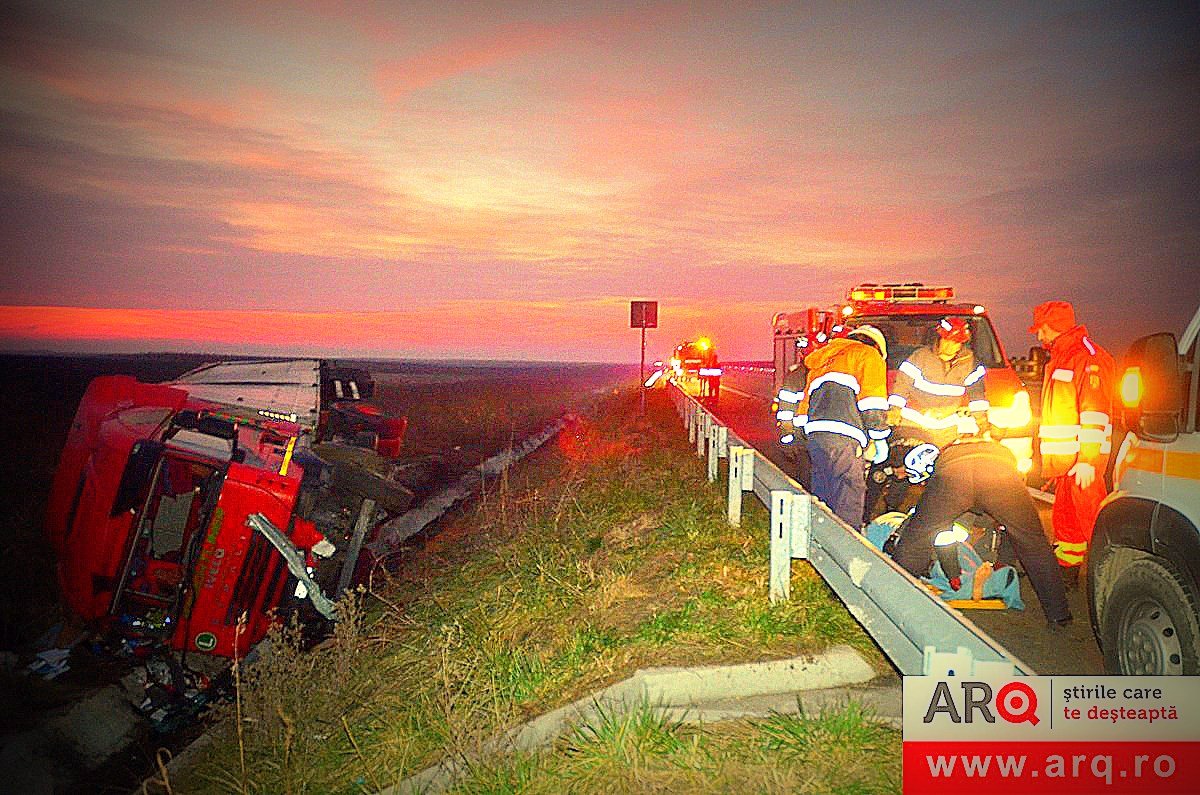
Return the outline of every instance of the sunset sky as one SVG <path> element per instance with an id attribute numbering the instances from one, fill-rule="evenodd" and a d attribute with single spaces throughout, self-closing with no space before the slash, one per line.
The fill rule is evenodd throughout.
<path id="1" fill-rule="evenodd" d="M 951 282 L 966 300 L 988 306 L 1011 355 L 1029 348 L 1029 307 L 1050 298 L 1069 299 L 1097 338 L 1118 353 L 1140 333 L 1181 329 L 1200 301 L 1200 16 L 1196 3 L 999 4 L 717 3 L 371 3 L 300 0 L 288 3 L 9 3 L 0 24 L 0 350 L 143 350 L 560 360 L 637 361 L 638 334 L 628 328 L 630 299 L 658 299 L 662 327 L 649 333 L 649 355 L 660 356 L 681 340 L 707 333 L 726 360 L 769 358 L 771 314 L 836 301 L 855 281 Z"/>

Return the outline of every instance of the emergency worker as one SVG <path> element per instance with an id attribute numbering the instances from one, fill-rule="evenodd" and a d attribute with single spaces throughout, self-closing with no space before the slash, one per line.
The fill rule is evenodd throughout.
<path id="1" fill-rule="evenodd" d="M 1073 570 L 1081 564 L 1091 538 L 1100 506 L 1107 493 L 1105 476 L 1112 438 L 1111 405 L 1116 365 L 1110 354 L 1090 339 L 1085 327 L 1077 324 L 1072 304 L 1062 301 L 1049 301 L 1036 307 L 1029 330 L 1049 352 L 1042 388 L 1041 424 L 1038 432 L 1043 476 L 1054 482 L 1053 528 L 1056 541 L 1055 555 L 1064 570 Z"/>
<path id="2" fill-rule="evenodd" d="M 793 424 L 803 428 L 811 465 L 812 492 L 852 527 L 862 527 L 866 477 L 863 457 L 874 463 L 886 460 L 888 453 L 887 438 L 892 430 L 887 426 L 886 339 L 876 327 L 865 325 L 850 331 L 846 337 L 833 339 L 804 359 L 808 372 L 805 389 L 800 395 Z"/>
<path id="3" fill-rule="evenodd" d="M 937 336 L 932 344 L 918 348 L 899 366 L 889 398 L 891 419 L 895 432 L 891 439 L 891 459 L 871 469 L 868 483 L 864 521 L 869 521 L 878 511 L 880 497 L 885 511 L 899 510 L 919 495 L 919 489 L 904 481 L 902 460 L 907 452 L 923 443 L 932 443 L 941 448 L 955 441 L 961 432 L 982 433 L 989 429 L 987 414 L 990 405 L 986 397 L 984 379 L 986 368 L 977 364 L 969 344 L 971 331 L 967 322 L 963 317 L 947 316 L 933 326 Z"/>
<path id="4" fill-rule="evenodd" d="M 935 327 L 937 338 L 933 344 L 916 349 L 899 367 L 888 403 L 899 410 L 899 421 L 896 425 L 897 437 L 932 443 L 942 448 L 958 439 L 961 414 L 966 413 L 975 421 L 973 431 L 980 433 L 987 431 L 987 413 L 990 406 L 986 396 L 984 380 L 987 368 L 976 363 L 974 353 L 967 344 L 970 340 L 970 327 L 964 318 L 951 316 L 941 319 Z"/>
<path id="5" fill-rule="evenodd" d="M 955 520 L 967 512 L 984 512 L 1003 527 L 998 558 L 998 564 L 1009 565 L 1014 557 L 1020 561 L 1037 595 L 1048 622 L 1053 627 L 1064 627 L 1072 622 L 1063 581 L 1058 573 L 1053 553 L 1042 531 L 1037 512 L 1020 473 L 1013 453 L 998 442 L 978 437 L 962 437 L 939 452 L 937 446 L 926 444 L 914 449 L 906 458 L 910 481 L 925 482 L 925 488 L 912 515 L 901 527 L 892 555 L 899 565 L 916 576 L 928 575 L 937 546 L 964 540 L 963 535 L 955 535 Z"/>

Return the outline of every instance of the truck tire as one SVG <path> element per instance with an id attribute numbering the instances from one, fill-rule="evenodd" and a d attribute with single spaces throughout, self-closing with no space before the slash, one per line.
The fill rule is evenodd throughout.
<path id="1" fill-rule="evenodd" d="M 408 509 L 413 501 L 413 493 L 410 489 L 351 462 L 338 462 L 333 465 L 330 482 L 330 487 L 335 491 L 360 497 L 373 499 L 381 507 L 390 514 L 399 514 Z"/>
<path id="2" fill-rule="evenodd" d="M 1197 612 L 1197 600 L 1168 563 L 1160 558 L 1141 558 L 1131 562 L 1118 571 L 1104 606 L 1104 613 L 1101 619 L 1101 641 L 1107 673 L 1123 675 L 1200 675 L 1200 616 Z"/>

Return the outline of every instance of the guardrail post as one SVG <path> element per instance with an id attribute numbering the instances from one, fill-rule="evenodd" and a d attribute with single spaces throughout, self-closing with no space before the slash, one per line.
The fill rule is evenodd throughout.
<path id="1" fill-rule="evenodd" d="M 811 502 L 809 495 L 796 493 L 789 490 L 772 490 L 770 494 L 771 500 L 771 530 L 769 598 L 772 603 L 790 599 L 790 587 L 791 561 L 793 557 L 808 558 L 808 549 Z"/>
<path id="2" fill-rule="evenodd" d="M 696 429 L 697 431 L 695 404 L 690 401 L 686 401 L 686 423 L 688 427 L 688 442 L 694 444 L 696 440 Z"/>
<path id="3" fill-rule="evenodd" d="M 719 471 L 719 459 L 727 456 L 726 448 L 728 430 L 726 426 L 711 424 L 708 433 L 708 455 L 707 470 L 709 482 L 715 482 Z"/>
<path id="4" fill-rule="evenodd" d="M 707 445 L 708 430 L 710 426 L 711 416 L 697 405 L 696 411 L 697 415 L 696 450 L 697 457 L 704 457 Z"/>
<path id="5" fill-rule="evenodd" d="M 741 526 L 742 492 L 753 491 L 753 474 L 755 449 L 733 444 L 728 450 L 729 463 L 729 475 L 727 517 L 730 525 L 736 527 Z"/>
<path id="6" fill-rule="evenodd" d="M 977 660 L 968 648 L 959 646 L 955 652 L 939 652 L 932 646 L 925 646 L 923 650 L 923 674 L 927 676 L 954 676 L 980 678 L 1010 678 L 1017 674 L 1015 667 L 1011 662 L 996 660 Z"/>

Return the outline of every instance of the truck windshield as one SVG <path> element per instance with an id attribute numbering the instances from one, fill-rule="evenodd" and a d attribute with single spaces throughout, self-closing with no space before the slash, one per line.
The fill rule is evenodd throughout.
<path id="1" fill-rule="evenodd" d="M 884 335 L 888 346 L 888 369 L 894 370 L 919 347 L 930 345 L 937 339 L 935 327 L 945 314 L 917 315 L 866 315 L 851 317 L 846 325 L 857 326 L 869 324 L 879 328 Z M 971 340 L 969 344 L 978 363 L 990 368 L 1005 366 L 994 332 L 985 315 L 964 316 L 971 330 Z"/>

